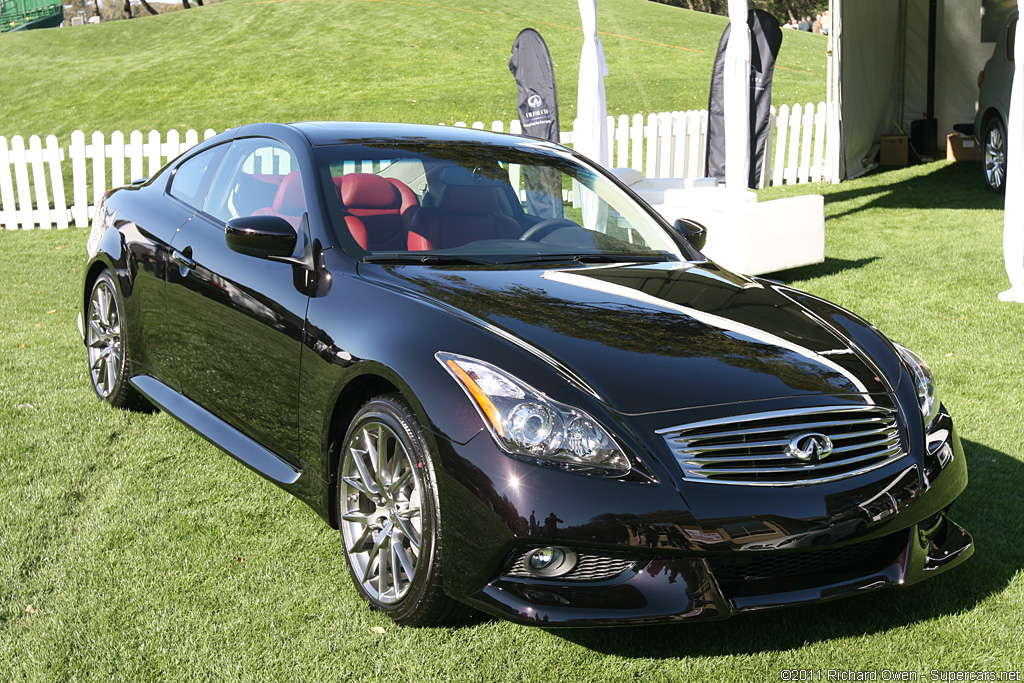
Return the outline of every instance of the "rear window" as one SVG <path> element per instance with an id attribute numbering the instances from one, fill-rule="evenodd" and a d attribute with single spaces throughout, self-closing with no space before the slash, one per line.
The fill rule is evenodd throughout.
<path id="1" fill-rule="evenodd" d="M 394 179 L 400 181 L 411 189 L 418 197 L 422 197 L 427 190 L 426 173 L 422 160 L 418 158 L 402 158 L 386 159 L 344 160 L 339 160 L 333 163 L 330 168 L 330 174 L 334 179 L 348 174 L 359 173 L 373 174 L 389 179 Z"/>

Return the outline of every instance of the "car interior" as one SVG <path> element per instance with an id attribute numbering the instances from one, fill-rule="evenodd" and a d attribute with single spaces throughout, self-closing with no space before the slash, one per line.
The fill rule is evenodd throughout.
<path id="1" fill-rule="evenodd" d="M 607 182 L 586 175 L 588 170 L 553 159 L 551 165 L 537 164 L 536 156 L 521 164 L 513 151 L 499 158 L 461 149 L 440 149 L 424 155 L 406 149 L 341 146 L 322 149 L 321 182 L 327 191 L 329 213 L 340 243 L 351 247 L 358 258 L 415 260 L 418 253 L 431 252 L 430 258 L 461 258 L 508 263 L 579 254 L 660 254 L 674 260 L 678 248 L 666 243 L 648 217 Z"/>

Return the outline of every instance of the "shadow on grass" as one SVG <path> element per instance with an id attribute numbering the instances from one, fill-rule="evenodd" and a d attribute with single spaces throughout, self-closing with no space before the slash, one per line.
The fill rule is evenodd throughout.
<path id="1" fill-rule="evenodd" d="M 975 442 L 963 441 L 971 483 L 952 508 L 951 517 L 973 534 L 976 554 L 965 563 L 939 576 L 905 588 L 892 588 L 833 602 L 740 615 L 720 621 L 626 628 L 583 629 L 551 629 L 552 634 L 596 651 L 628 657 L 669 658 L 746 654 L 797 649 L 809 643 L 876 633 L 970 610 L 987 597 L 1003 591 L 1024 564 L 1024 548 L 1017 539 L 1024 514 L 1024 499 L 1018 493 L 1024 485 L 1024 462 Z"/>
<path id="2" fill-rule="evenodd" d="M 844 271 L 861 268 L 879 259 L 876 256 L 853 260 L 847 259 L 828 258 L 822 263 L 790 269 L 772 274 L 766 274 L 759 277 L 785 283 L 812 279 L 834 275 Z"/>
<path id="3" fill-rule="evenodd" d="M 855 206 L 843 212 L 831 212 L 826 209 L 827 218 L 832 219 L 853 214 L 866 209 L 910 208 L 933 209 L 1003 209 L 1004 197 L 987 191 L 982 180 L 981 162 L 959 162 L 940 166 L 929 172 L 921 167 L 894 170 L 888 169 L 870 174 L 851 183 L 838 184 L 836 191 L 825 191 L 826 204 L 853 201 Z M 868 201 L 857 203 L 858 198 Z"/>

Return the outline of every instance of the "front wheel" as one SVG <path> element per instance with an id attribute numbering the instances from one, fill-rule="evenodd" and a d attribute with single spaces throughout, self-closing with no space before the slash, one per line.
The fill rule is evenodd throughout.
<path id="1" fill-rule="evenodd" d="M 399 395 L 387 395 L 369 401 L 356 413 L 343 442 L 338 481 L 338 519 L 346 557 L 354 584 L 363 597 L 375 608 L 386 612 L 396 623 L 412 626 L 427 626 L 449 622 L 462 607 L 442 591 L 440 521 L 436 486 L 425 440 L 416 419 Z"/>
<path id="2" fill-rule="evenodd" d="M 1005 190 L 1007 143 L 1005 126 L 1000 116 L 994 114 L 985 124 L 982 141 L 983 145 L 984 177 L 987 189 L 992 192 L 1003 194 Z"/>

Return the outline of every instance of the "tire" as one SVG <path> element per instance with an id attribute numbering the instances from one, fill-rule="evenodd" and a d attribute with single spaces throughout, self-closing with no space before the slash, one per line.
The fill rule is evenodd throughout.
<path id="1" fill-rule="evenodd" d="M 985 122 L 982 144 L 983 148 L 984 178 L 987 189 L 992 192 L 1000 194 L 1005 193 L 1007 143 L 1005 126 L 1001 117 L 996 113 Z"/>
<path id="2" fill-rule="evenodd" d="M 342 444 L 337 482 L 338 521 L 351 578 L 360 594 L 375 608 L 385 612 L 398 624 L 409 626 L 427 626 L 448 623 L 462 614 L 462 606 L 443 592 L 439 509 L 436 485 L 425 439 L 415 417 L 400 396 L 393 394 L 375 398 L 364 405 L 353 418 Z"/>
<path id="3" fill-rule="evenodd" d="M 129 356 L 122 302 L 112 272 L 104 269 L 96 279 L 91 290 L 85 321 L 85 341 L 87 349 L 88 369 L 93 388 L 99 398 L 117 408 L 139 410 L 151 409 L 148 401 L 128 382 Z"/>

